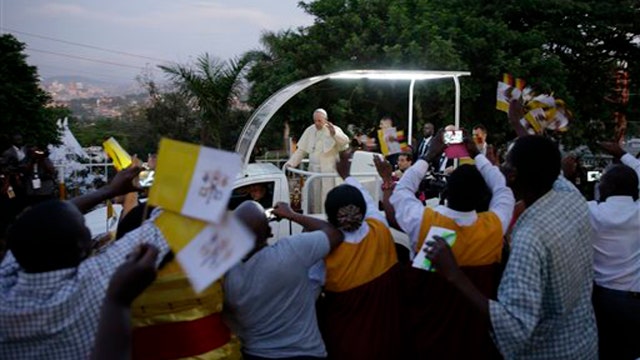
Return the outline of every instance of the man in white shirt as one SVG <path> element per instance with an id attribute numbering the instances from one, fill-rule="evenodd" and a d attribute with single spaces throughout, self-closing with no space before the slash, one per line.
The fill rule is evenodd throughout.
<path id="1" fill-rule="evenodd" d="M 14 165 L 22 161 L 26 156 L 23 146 L 23 139 L 21 135 L 15 134 L 12 138 L 11 147 L 5 151 L 2 155 L 4 161 L 11 165 Z"/>
<path id="2" fill-rule="evenodd" d="M 305 129 L 297 144 L 297 149 L 288 161 L 284 165 L 284 167 L 297 167 L 302 161 L 304 157 L 309 156 L 309 171 L 319 173 L 331 173 L 335 172 L 335 164 L 338 159 L 339 152 L 347 149 L 349 143 L 349 139 L 340 128 L 329 122 L 327 112 L 323 109 L 316 109 L 313 114 L 314 124 Z M 323 178 L 320 183 L 312 184 L 311 198 L 308 199 L 313 213 L 321 213 L 323 204 L 327 193 L 335 186 L 335 179 L 331 178 Z"/>
<path id="3" fill-rule="evenodd" d="M 473 129 L 473 137 L 479 151 L 484 155 L 496 166 L 496 161 L 495 150 L 492 145 L 491 145 L 486 142 L 487 134 L 487 130 L 485 126 L 481 124 L 477 124 Z"/>
<path id="4" fill-rule="evenodd" d="M 415 196 L 416 191 L 434 159 L 440 159 L 443 150 L 442 135 L 440 132 L 431 143 L 429 151 L 425 157 L 416 161 L 414 165 L 405 173 L 398 183 L 390 199 L 391 203 L 395 209 L 396 218 L 400 226 L 409 236 L 413 253 L 420 239 L 419 234 L 425 209 L 424 205 Z M 512 191 L 508 188 L 504 177 L 497 167 L 491 165 L 485 157 L 472 149 L 473 143 L 468 148 L 470 153 L 474 158 L 476 167 L 492 193 L 491 204 L 489 208 L 498 217 L 501 227 L 502 234 L 506 233 L 511 218 L 515 202 Z M 475 208 L 467 203 L 473 203 L 475 199 L 460 196 L 460 194 L 467 193 L 468 188 L 478 188 L 472 184 L 468 184 L 467 189 L 448 189 L 448 206 L 439 206 L 434 209 L 437 213 L 454 220 L 459 226 L 472 226 L 478 218 Z M 461 207 L 460 202 L 466 202 Z M 477 191 L 475 195 L 481 195 Z"/>
<path id="5" fill-rule="evenodd" d="M 449 177 L 446 199 L 448 205 L 434 208 L 425 207 L 415 194 L 434 160 L 440 158 L 444 148 L 443 132 L 439 132 L 431 142 L 427 155 L 415 163 L 403 176 L 397 184 L 390 200 L 394 208 L 396 221 L 408 235 L 412 254 L 417 253 L 428 238 L 430 230 L 436 227 L 444 228 L 456 233 L 454 248 L 456 258 L 486 297 L 496 292 L 498 284 L 503 245 L 503 238 L 511 219 L 515 201 L 512 191 L 507 187 L 505 178 L 497 167 L 490 164 L 484 155 L 480 154 L 471 139 L 464 139 L 467 150 L 475 161 L 475 165 L 463 165 L 454 170 Z M 412 268 L 407 271 L 410 293 L 406 302 L 406 308 L 409 313 L 411 332 L 408 336 L 409 352 L 413 354 L 429 354 L 434 358 L 466 358 L 499 356 L 486 328 L 486 323 L 467 305 L 463 295 L 451 286 L 443 286 L 440 277 L 432 272 Z M 488 211 L 477 211 L 488 207 Z"/>
<path id="6" fill-rule="evenodd" d="M 598 326 L 600 351 L 600 358 L 623 359 L 635 359 L 640 357 L 640 344 L 637 340 L 637 332 L 629 329 L 640 329 L 640 209 L 639 192 L 640 160 L 624 152 L 617 143 L 602 143 L 602 147 L 622 163 L 608 168 L 600 180 L 599 189 L 600 197 L 598 202 L 589 201 L 590 218 L 593 229 L 594 263 L 594 278 L 595 282 L 593 300 Z"/>

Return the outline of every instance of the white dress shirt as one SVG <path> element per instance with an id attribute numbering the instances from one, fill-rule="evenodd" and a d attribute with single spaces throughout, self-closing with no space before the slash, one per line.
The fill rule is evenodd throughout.
<path id="1" fill-rule="evenodd" d="M 425 208 L 422 203 L 415 195 L 420 183 L 429 169 L 429 164 L 423 160 L 418 160 L 411 168 L 407 170 L 398 183 L 390 199 L 391 203 L 395 209 L 397 222 L 400 226 L 409 236 L 412 254 L 417 246 L 423 214 Z M 492 194 L 489 210 L 495 213 L 501 221 L 503 235 L 507 230 L 511 220 L 515 203 L 512 191 L 506 185 L 506 180 L 498 168 L 492 165 L 484 155 L 480 154 L 475 157 L 475 165 L 483 177 Z M 477 211 L 459 212 L 443 206 L 438 206 L 433 210 L 453 220 L 460 226 L 471 226 L 477 221 Z"/>
<path id="2" fill-rule="evenodd" d="M 429 138 L 423 138 L 418 148 L 417 157 L 419 158 L 425 155 L 429 147 L 431 141 L 433 137 L 431 136 L 427 137 Z"/>
<path id="3" fill-rule="evenodd" d="M 597 285 L 616 290 L 640 292 L 640 200 L 635 201 L 629 196 L 610 196 L 604 202 L 598 203 L 594 201 L 589 202 L 590 218 L 593 229 L 594 263 L 594 279 Z M 634 169 L 640 178 L 640 161 L 627 153 L 621 159 L 622 163 Z"/>

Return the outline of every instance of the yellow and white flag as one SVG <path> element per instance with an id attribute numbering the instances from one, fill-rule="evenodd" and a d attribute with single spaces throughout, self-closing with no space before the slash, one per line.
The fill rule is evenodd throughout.
<path id="1" fill-rule="evenodd" d="M 108 156 L 113 160 L 113 164 L 117 171 L 120 171 L 128 167 L 132 164 L 132 158 L 121 146 L 113 137 L 111 137 L 103 143 L 103 147 Z"/>
<path id="2" fill-rule="evenodd" d="M 225 212 L 220 222 L 216 224 L 210 224 L 167 211 L 165 211 L 159 216 L 154 221 L 176 255 L 176 259 L 186 274 L 196 294 L 202 292 L 245 256 L 255 246 L 255 235 L 249 230 L 230 212 Z"/>
<path id="3" fill-rule="evenodd" d="M 242 168 L 241 158 L 239 154 L 163 138 L 160 143 L 154 183 L 151 188 L 148 200 L 149 204 L 159 206 L 166 210 L 207 222 L 218 223 L 224 214 L 232 191 L 235 178 Z"/>
<path id="4" fill-rule="evenodd" d="M 107 205 L 106 218 L 106 231 L 109 232 L 115 232 L 117 228 L 118 220 L 118 215 L 115 210 L 113 204 L 111 200 L 107 200 L 106 205 Z"/>

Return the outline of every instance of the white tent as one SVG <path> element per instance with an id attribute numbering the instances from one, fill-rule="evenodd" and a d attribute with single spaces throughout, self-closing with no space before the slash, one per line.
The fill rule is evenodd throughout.
<path id="1" fill-rule="evenodd" d="M 73 161 L 79 159 L 88 159 L 88 156 L 69 128 L 67 117 L 63 120 L 58 120 L 57 124 L 58 128 L 61 133 L 61 144 L 57 146 L 49 146 L 50 156 L 51 161 L 57 164 L 63 165 L 70 161 Z"/>

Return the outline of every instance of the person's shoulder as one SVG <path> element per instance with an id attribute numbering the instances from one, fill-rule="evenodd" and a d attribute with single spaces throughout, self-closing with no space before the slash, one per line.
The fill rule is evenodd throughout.
<path id="1" fill-rule="evenodd" d="M 304 247 L 307 242 L 319 241 L 323 239 L 328 239 L 326 233 L 320 230 L 315 230 L 317 231 L 304 232 L 297 234 L 291 235 L 282 239 L 278 240 L 274 245 L 283 244 L 280 246 L 288 246 L 296 248 L 299 247 Z"/>
<path id="2" fill-rule="evenodd" d="M 279 253 L 281 255 L 285 254 L 288 255 L 294 254 L 300 257 L 315 256 L 314 252 L 317 246 L 321 246 L 326 245 L 327 251 L 328 253 L 329 245 L 329 239 L 326 233 L 318 229 L 317 231 L 305 232 L 289 236 L 279 240 L 272 246 L 275 252 Z"/>

